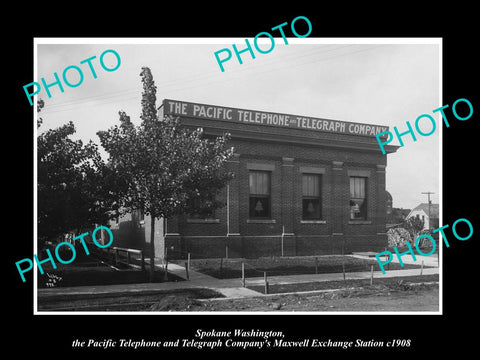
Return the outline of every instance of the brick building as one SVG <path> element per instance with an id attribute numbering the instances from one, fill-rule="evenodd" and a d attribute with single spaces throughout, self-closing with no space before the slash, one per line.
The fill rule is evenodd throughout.
<path id="1" fill-rule="evenodd" d="M 375 135 L 389 128 L 381 126 L 340 121 L 192 103 L 166 99 L 160 109 L 161 113 L 179 116 L 183 125 L 196 128 L 201 126 L 207 136 L 217 136 L 229 131 L 231 135 L 230 145 L 235 148 L 235 156 L 226 165 L 236 176 L 216 197 L 227 205 L 206 217 L 184 215 L 171 219 L 157 221 L 155 238 L 156 256 L 162 257 L 167 247 L 169 257 L 184 257 L 188 251 L 194 257 L 236 257 L 283 256 L 347 253 L 355 251 L 381 251 L 387 245 L 385 176 L 387 157 L 380 150 Z M 139 210 L 111 224 L 117 246 L 148 249 L 150 218 L 144 218 Z M 397 146 L 386 146 L 387 154 L 396 151 Z"/>

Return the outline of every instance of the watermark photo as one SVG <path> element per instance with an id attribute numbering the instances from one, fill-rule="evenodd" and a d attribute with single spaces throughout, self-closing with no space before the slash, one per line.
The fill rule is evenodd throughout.
<path id="1" fill-rule="evenodd" d="M 303 16 L 259 29 L 257 38 L 217 38 L 119 39 L 34 39 L 35 77 L 22 86 L 26 94 L 25 107 L 36 106 L 34 119 L 35 229 L 34 254 L 26 254 L 15 263 L 20 284 L 35 287 L 34 314 L 220 313 L 225 314 L 351 313 L 356 314 L 442 314 L 442 236 L 449 225 L 442 224 L 441 149 L 443 128 L 457 120 L 466 121 L 474 111 L 469 100 L 460 96 L 455 104 L 441 104 L 442 40 L 438 38 L 314 38 L 309 36 L 316 23 Z M 471 236 L 465 221 L 449 228 L 459 241 Z M 380 346 L 401 346 L 391 339 Z M 308 339 L 308 346 L 318 345 L 320 340 Z"/>

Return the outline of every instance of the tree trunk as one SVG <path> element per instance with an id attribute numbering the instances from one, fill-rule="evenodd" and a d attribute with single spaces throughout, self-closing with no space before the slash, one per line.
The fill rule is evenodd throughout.
<path id="1" fill-rule="evenodd" d="M 150 282 L 154 282 L 155 268 L 155 250 L 154 241 L 155 221 L 155 217 L 152 213 L 151 216 L 151 224 L 150 245 Z"/>

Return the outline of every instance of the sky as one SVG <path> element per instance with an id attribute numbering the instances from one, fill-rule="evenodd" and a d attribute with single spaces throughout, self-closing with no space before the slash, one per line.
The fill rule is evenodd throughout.
<path id="1" fill-rule="evenodd" d="M 288 45 L 280 38 L 276 38 L 273 50 L 265 55 L 255 50 L 255 60 L 247 53 L 242 54 L 243 64 L 239 64 L 234 55 L 230 61 L 224 63 L 225 72 L 221 71 L 214 56 L 215 52 L 236 44 L 239 49 L 244 48 L 245 38 L 217 38 L 195 39 L 180 38 L 156 39 L 53 39 L 36 39 L 36 51 L 35 82 L 44 77 L 47 84 L 54 82 L 54 71 L 61 77 L 64 69 L 74 64 L 83 71 L 83 80 L 77 88 L 64 85 L 63 94 L 57 86 L 50 87 L 51 99 L 42 88 L 37 97 L 45 101 L 45 106 L 40 114 L 44 122 L 38 132 L 57 127 L 71 121 L 75 124 L 76 134 L 71 138 L 100 143 L 96 132 L 118 124 L 118 111 L 125 111 L 134 123 L 140 123 L 142 85 L 140 75 L 141 67 L 150 67 L 157 89 L 157 107 L 164 98 L 176 100 L 353 122 L 389 126 L 392 132 L 395 125 L 402 132 L 407 130 L 407 121 L 414 127 L 416 118 L 423 114 L 430 114 L 437 122 L 436 132 L 426 137 L 418 135 L 415 143 L 408 134 L 403 139 L 405 145 L 387 157 L 386 189 L 392 194 L 394 207 L 411 209 L 423 202 L 427 202 L 426 191 L 435 192 L 431 197 L 432 203 L 439 203 L 441 180 L 441 135 L 442 129 L 440 115 L 431 111 L 441 106 L 441 48 L 439 39 L 398 39 L 288 38 Z M 100 55 L 106 50 L 114 50 L 120 55 L 121 63 L 117 70 L 108 72 L 100 66 Z M 115 56 L 110 52 L 103 57 L 106 68 L 113 68 L 117 63 Z M 80 81 L 75 70 L 69 70 L 66 77 L 74 84 Z M 98 77 L 94 79 L 87 63 L 80 62 L 93 56 L 97 57 L 90 61 Z M 423 132 L 428 132 L 432 125 L 421 121 L 420 126 Z M 259 42 L 261 49 L 268 49 L 271 43 Z M 391 144 L 400 145 L 396 138 Z M 31 120 L 36 132 L 36 121 Z"/>

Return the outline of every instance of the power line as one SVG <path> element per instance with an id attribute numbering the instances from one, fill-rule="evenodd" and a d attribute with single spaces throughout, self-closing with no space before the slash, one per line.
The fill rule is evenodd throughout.
<path id="1" fill-rule="evenodd" d="M 375 45 L 367 48 L 361 48 L 325 57 L 321 57 L 313 60 L 294 64 L 285 64 L 285 57 L 256 65 L 254 68 L 250 67 L 245 67 L 238 70 L 232 78 L 226 78 L 218 79 L 218 74 L 204 74 L 194 78 L 187 78 L 183 81 L 177 79 L 165 82 L 161 82 L 156 88 L 166 92 L 176 92 L 188 89 L 203 87 L 220 84 L 233 81 L 244 81 L 249 79 L 242 76 L 249 72 L 258 72 L 267 66 L 271 67 L 255 76 L 263 76 L 269 74 L 274 71 L 278 71 L 289 67 L 289 69 L 314 63 L 318 63 L 331 60 L 335 58 L 352 55 L 352 54 L 370 50 L 385 45 Z M 118 100 L 130 100 L 138 98 L 141 96 L 138 89 L 133 90 L 127 89 L 118 92 L 102 94 L 83 98 L 63 103 L 51 105 L 52 110 L 43 109 L 44 114 L 68 111 L 72 111 L 78 108 L 78 105 L 83 105 L 90 102 L 96 101 L 98 104 L 92 106 L 98 106 L 114 102 Z M 351 48 L 352 45 L 346 45 L 333 48 L 314 49 L 298 56 L 292 55 L 286 56 L 287 60 L 291 59 L 312 58 L 320 54 L 325 55 L 326 53 L 347 48 Z M 135 93 L 139 95 L 129 97 L 122 99 L 122 97 Z M 72 106 L 71 108 L 63 109 L 57 109 L 63 106 Z M 188 85 L 183 82 L 193 82 L 193 84 Z M 211 78 L 214 81 L 201 81 Z M 274 67 L 278 64 L 284 65 Z M 109 101 L 104 100 L 114 99 Z"/>
<path id="2" fill-rule="evenodd" d="M 311 61 L 295 64 L 286 64 L 286 65 L 274 68 L 271 68 L 256 75 L 257 76 L 262 76 L 266 74 L 269 74 L 274 71 L 278 71 L 286 68 L 290 68 L 289 69 L 310 64 L 323 62 L 328 61 L 334 58 L 345 56 L 360 52 L 366 51 L 383 45 L 375 45 L 377 46 L 370 47 L 366 49 L 361 49 L 341 54 L 337 54 L 326 58 L 322 58 Z M 245 68 L 244 72 L 241 70 L 235 74 L 234 79 L 220 79 L 216 81 L 208 82 L 190 86 L 170 89 L 170 91 L 178 91 L 192 88 L 205 86 L 222 83 L 233 80 L 240 81 L 250 80 L 250 79 L 243 77 L 238 76 L 243 74 L 243 73 L 250 70 Z M 253 71 L 257 72 L 258 68 L 256 65 Z"/>
<path id="3" fill-rule="evenodd" d="M 120 97 L 124 95 L 133 94 L 138 92 L 138 89 L 133 87 L 128 89 L 115 92 L 111 92 L 103 94 L 85 97 L 65 102 L 48 105 L 49 109 L 55 109 L 59 107 L 78 104 L 88 102 L 102 98 Z M 202 81 L 204 82 L 197 84 L 193 84 L 193 87 L 205 86 L 205 81 L 211 78 L 218 78 L 218 71 L 212 71 L 208 73 L 204 73 L 195 77 L 189 76 L 168 81 L 162 81 L 159 86 L 167 89 L 171 86 L 174 87 L 180 83 L 183 85 L 181 89 L 189 88 L 182 84 L 186 83 Z M 255 70 L 269 66 L 275 65 L 289 59 L 299 59 L 337 50 L 352 46 L 350 45 L 344 45 L 335 48 L 319 49 L 312 49 L 303 53 L 299 56 L 298 54 L 291 54 L 283 56 L 281 59 L 274 59 L 257 65 Z M 238 69 L 236 74 L 241 74 L 252 71 L 252 68 L 244 68 Z M 230 81 L 229 79 L 222 79 L 217 82 Z M 212 82 L 206 82 L 207 86 L 213 83 Z"/>
<path id="4" fill-rule="evenodd" d="M 53 108 L 71 105 L 76 105 L 76 104 L 85 102 L 94 101 L 101 98 L 105 98 L 105 99 L 113 97 L 120 97 L 126 95 L 138 93 L 138 89 L 133 90 L 133 87 L 132 90 L 125 90 L 114 92 L 103 93 L 103 94 L 89 96 L 61 103 L 51 104 L 50 103 L 49 108 Z"/>

